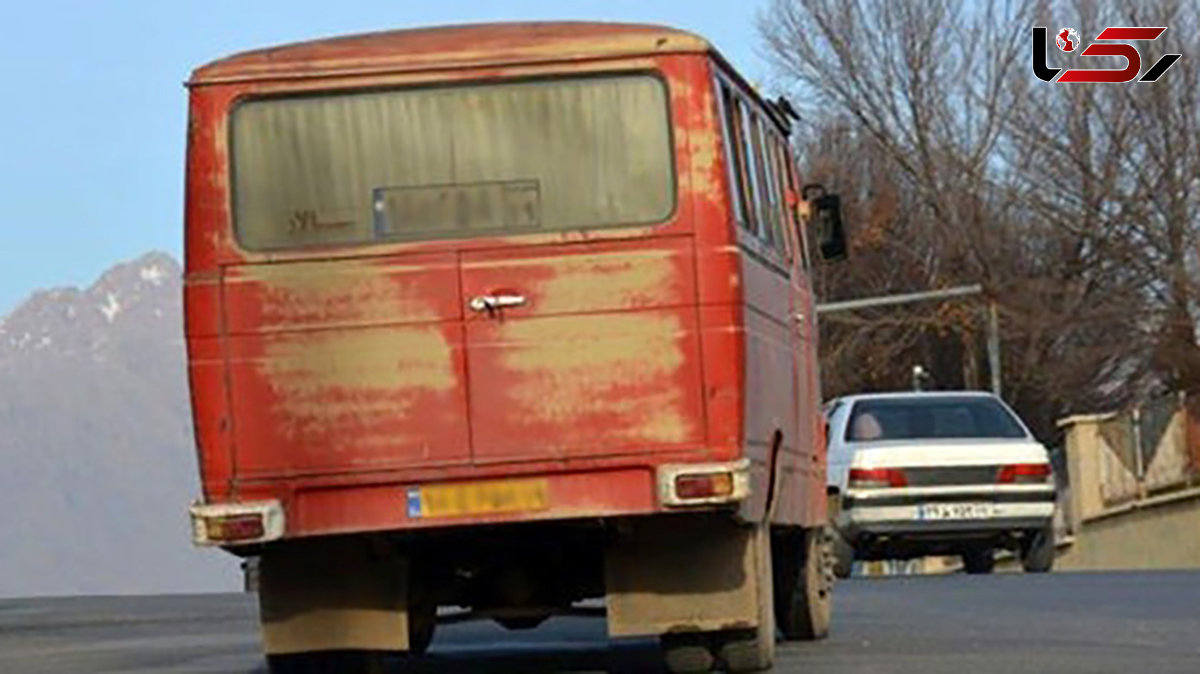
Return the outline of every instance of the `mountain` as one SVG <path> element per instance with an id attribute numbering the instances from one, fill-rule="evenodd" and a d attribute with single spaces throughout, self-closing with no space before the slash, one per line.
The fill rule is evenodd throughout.
<path id="1" fill-rule="evenodd" d="M 191 547 L 186 507 L 199 493 L 189 414 L 182 323 L 180 264 L 167 254 L 153 253 L 109 269 L 89 289 L 59 288 L 37 292 L 0 321 L 0 596 L 193 592 L 237 589 L 237 560 L 223 553 Z"/>

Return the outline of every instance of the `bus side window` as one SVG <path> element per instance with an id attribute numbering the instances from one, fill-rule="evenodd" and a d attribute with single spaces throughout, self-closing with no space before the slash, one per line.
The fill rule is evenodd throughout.
<path id="1" fill-rule="evenodd" d="M 755 228 L 754 221 L 750 213 L 744 170 L 745 162 L 744 151 L 740 141 L 741 135 L 735 97 L 731 90 L 724 82 L 719 82 L 722 119 L 730 183 L 737 221 L 742 228 L 752 232 Z"/>
<path id="2" fill-rule="evenodd" d="M 755 112 L 754 116 L 753 137 L 758 179 L 760 187 L 760 210 L 763 214 L 762 223 L 762 239 L 782 254 L 783 246 L 781 241 L 778 205 L 774 175 L 769 158 L 768 137 L 763 117 Z"/>
<path id="3" fill-rule="evenodd" d="M 746 172 L 750 189 L 749 201 L 755 216 L 755 232 L 759 239 L 770 242 L 770 226 L 767 219 L 769 215 L 765 202 L 764 192 L 765 188 L 758 130 L 758 118 L 749 108 L 745 101 L 739 97 L 738 106 L 744 152 L 747 158 Z"/>
<path id="4" fill-rule="evenodd" d="M 799 218 L 796 208 L 790 205 L 786 209 L 786 222 L 790 223 L 790 228 L 794 233 L 797 241 L 801 248 L 803 269 L 807 270 L 811 269 L 811 260 L 810 251 L 807 239 L 806 223 Z M 786 145 L 780 147 L 781 160 L 783 165 L 783 174 L 786 180 L 786 185 L 798 198 L 800 190 L 796 176 L 794 164 L 791 155 Z"/>
<path id="5" fill-rule="evenodd" d="M 787 260 L 791 262 L 801 256 L 799 243 L 796 238 L 795 228 L 791 227 L 792 220 L 786 198 L 788 183 L 784 146 L 785 141 L 781 140 L 777 134 L 771 134 L 770 151 L 771 164 L 774 174 L 774 183 L 779 199 L 777 209 L 779 213 L 781 233 L 785 243 Z"/>
<path id="6" fill-rule="evenodd" d="M 788 246 L 788 261 L 800 260 L 803 265 L 804 258 L 803 244 L 799 237 L 799 231 L 794 225 L 796 213 L 794 207 L 788 204 L 787 194 L 792 183 L 788 167 L 787 141 L 777 134 L 772 136 L 771 152 L 780 198 L 781 227 Z"/>
<path id="7" fill-rule="evenodd" d="M 782 259 L 792 261 L 792 249 L 789 243 L 790 238 L 785 231 L 784 190 L 778 156 L 778 136 L 771 131 L 769 123 L 764 120 L 762 124 L 762 146 L 767 186 L 767 195 L 769 199 L 770 221 L 772 228 L 772 240 Z"/>

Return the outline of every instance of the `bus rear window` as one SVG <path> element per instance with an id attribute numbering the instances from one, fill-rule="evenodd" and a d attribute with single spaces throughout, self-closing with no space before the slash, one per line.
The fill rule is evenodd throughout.
<path id="1" fill-rule="evenodd" d="M 231 119 L 233 221 L 240 243 L 248 249 L 274 249 L 398 240 L 406 241 L 571 230 L 656 223 L 666 219 L 674 209 L 675 185 L 665 84 L 651 75 L 629 75 L 252 100 L 236 106 Z"/>

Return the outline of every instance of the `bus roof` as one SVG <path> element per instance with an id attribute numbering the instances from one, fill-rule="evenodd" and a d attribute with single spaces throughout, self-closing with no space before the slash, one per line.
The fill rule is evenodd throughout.
<path id="1" fill-rule="evenodd" d="M 244 52 L 209 63 L 193 71 L 189 85 L 237 81 L 426 70 L 440 68 L 505 65 L 540 62 L 683 52 L 716 52 L 707 41 L 693 33 L 657 25 L 586 22 L 533 22 L 458 25 L 378 32 L 316 40 Z"/>

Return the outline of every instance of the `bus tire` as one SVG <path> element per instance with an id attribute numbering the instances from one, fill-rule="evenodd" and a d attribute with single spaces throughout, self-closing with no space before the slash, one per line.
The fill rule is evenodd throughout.
<path id="1" fill-rule="evenodd" d="M 810 641 L 824 639 L 828 634 L 831 620 L 832 604 L 833 574 L 830 545 L 824 528 L 814 528 L 802 531 L 799 536 L 788 537 L 795 540 L 794 562 L 790 564 L 779 555 L 775 559 L 785 563 L 776 566 L 776 615 L 779 628 L 786 640 Z"/>
<path id="2" fill-rule="evenodd" d="M 418 610 L 409 612 L 409 648 L 407 652 L 413 655 L 421 655 L 427 651 L 433 639 L 436 629 L 436 607 L 429 609 L 417 606 Z"/>
<path id="3" fill-rule="evenodd" d="M 775 604 L 772 568 L 773 560 L 771 552 L 772 538 L 767 524 L 758 525 L 754 537 L 756 568 L 755 580 L 758 594 L 758 619 L 756 628 L 717 633 L 717 657 L 725 671 L 732 673 L 764 671 L 772 667 L 775 654 L 775 637 L 776 623 L 774 613 Z"/>
<path id="4" fill-rule="evenodd" d="M 770 669 L 773 663 L 774 649 L 774 626 L 771 626 L 769 637 L 764 634 L 765 630 L 760 627 L 753 630 L 735 631 L 723 634 L 718 650 L 718 657 L 725 671 L 732 673 L 759 672 Z M 769 638 L 770 644 L 766 643 Z"/>
<path id="5" fill-rule="evenodd" d="M 268 673 L 273 674 L 383 674 L 387 671 L 384 663 L 385 653 L 378 651 L 322 651 L 302 653 L 267 655 Z"/>
<path id="6" fill-rule="evenodd" d="M 705 633 L 679 633 L 662 635 L 660 639 L 666 670 L 672 674 L 698 674 L 711 671 L 715 663 L 715 659 L 707 641 Z"/>

